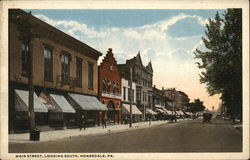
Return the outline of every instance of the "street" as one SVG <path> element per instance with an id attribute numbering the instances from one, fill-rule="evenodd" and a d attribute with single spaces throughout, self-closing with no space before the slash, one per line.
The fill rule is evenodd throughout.
<path id="1" fill-rule="evenodd" d="M 129 152 L 133 153 L 142 152 L 242 152 L 242 136 L 240 132 L 222 120 L 213 120 L 212 123 L 202 123 L 202 119 L 197 119 L 195 120 L 182 121 L 175 123 L 164 124 L 153 127 L 121 132 L 111 133 L 100 135 L 90 135 L 74 137 L 70 139 L 65 139 L 53 141 L 22 144 L 18 143 L 10 143 L 9 148 L 10 153 L 62 153 L 66 152 L 69 153 L 76 152 L 74 153 L 95 152 L 109 152 L 113 153 L 118 152 L 125 153 Z"/>

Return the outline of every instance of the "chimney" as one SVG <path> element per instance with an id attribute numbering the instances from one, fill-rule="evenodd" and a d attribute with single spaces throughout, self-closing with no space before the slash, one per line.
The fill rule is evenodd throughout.
<path id="1" fill-rule="evenodd" d="M 155 85 L 152 87 L 155 88 Z"/>
<path id="2" fill-rule="evenodd" d="M 162 90 L 164 90 L 164 87 L 162 87 Z"/>

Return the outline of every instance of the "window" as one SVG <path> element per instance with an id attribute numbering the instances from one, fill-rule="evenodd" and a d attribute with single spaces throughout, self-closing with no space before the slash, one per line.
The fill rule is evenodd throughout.
<path id="1" fill-rule="evenodd" d="M 134 102 L 134 89 L 132 89 L 132 102 Z"/>
<path id="2" fill-rule="evenodd" d="M 82 87 L 82 59 L 80 58 L 76 58 L 76 86 L 78 87 Z"/>
<path id="3" fill-rule="evenodd" d="M 132 100 L 131 99 L 131 90 L 132 89 L 128 88 L 128 101 Z"/>
<path id="4" fill-rule="evenodd" d="M 105 93 L 107 91 L 107 87 L 106 80 L 104 78 L 102 81 L 102 91 Z"/>
<path id="5" fill-rule="evenodd" d="M 94 90 L 93 89 L 93 64 L 92 63 L 88 63 L 88 89 Z"/>
<path id="6" fill-rule="evenodd" d="M 45 45 L 44 48 L 43 52 L 44 50 L 44 80 L 52 81 L 53 79 L 53 60 L 52 51 L 52 47 Z"/>
<path id="7" fill-rule="evenodd" d="M 107 88 L 107 92 L 110 93 L 111 83 L 109 79 L 108 81 Z"/>
<path id="8" fill-rule="evenodd" d="M 69 55 L 65 54 L 61 54 L 61 76 L 62 80 L 61 78 L 63 84 L 69 84 L 70 72 L 70 59 Z"/>
<path id="9" fill-rule="evenodd" d="M 123 87 L 123 100 L 126 101 L 126 87 Z"/>
<path id="10" fill-rule="evenodd" d="M 21 45 L 22 51 L 22 64 L 21 68 L 22 72 L 22 76 L 28 76 L 28 59 L 29 49 L 29 45 L 27 41 L 22 41 L 22 47 Z"/>

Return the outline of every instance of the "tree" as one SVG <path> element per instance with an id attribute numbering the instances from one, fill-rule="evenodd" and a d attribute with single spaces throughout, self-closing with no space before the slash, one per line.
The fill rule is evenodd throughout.
<path id="1" fill-rule="evenodd" d="M 189 103 L 189 106 L 190 110 L 192 113 L 204 111 L 205 107 L 203 104 L 203 101 L 200 101 L 200 99 L 194 99 L 194 102 Z"/>
<path id="2" fill-rule="evenodd" d="M 242 118 L 242 9 L 229 9 L 223 14 L 224 18 L 221 18 L 218 12 L 216 13 L 214 21 L 209 18 L 209 22 L 206 26 L 205 37 L 201 37 L 205 46 L 205 52 L 198 49 L 194 52 L 196 58 L 200 60 L 200 62 L 197 62 L 198 68 L 203 70 L 200 75 L 200 82 L 206 84 L 207 91 L 210 95 L 221 94 L 221 100 L 226 107 L 233 120 L 238 114 L 240 119 Z"/>

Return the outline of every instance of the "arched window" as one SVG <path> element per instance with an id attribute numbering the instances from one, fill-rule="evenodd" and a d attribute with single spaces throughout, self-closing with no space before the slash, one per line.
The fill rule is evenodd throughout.
<path id="1" fill-rule="evenodd" d="M 102 84 L 102 91 L 105 92 L 107 91 L 107 86 L 106 81 L 107 80 L 103 79 Z"/>
<path id="2" fill-rule="evenodd" d="M 117 84 L 115 80 L 113 83 L 113 93 L 116 94 L 117 94 Z"/>
<path id="3" fill-rule="evenodd" d="M 110 80 L 108 80 L 107 85 L 107 92 L 110 93 L 111 84 Z"/>

